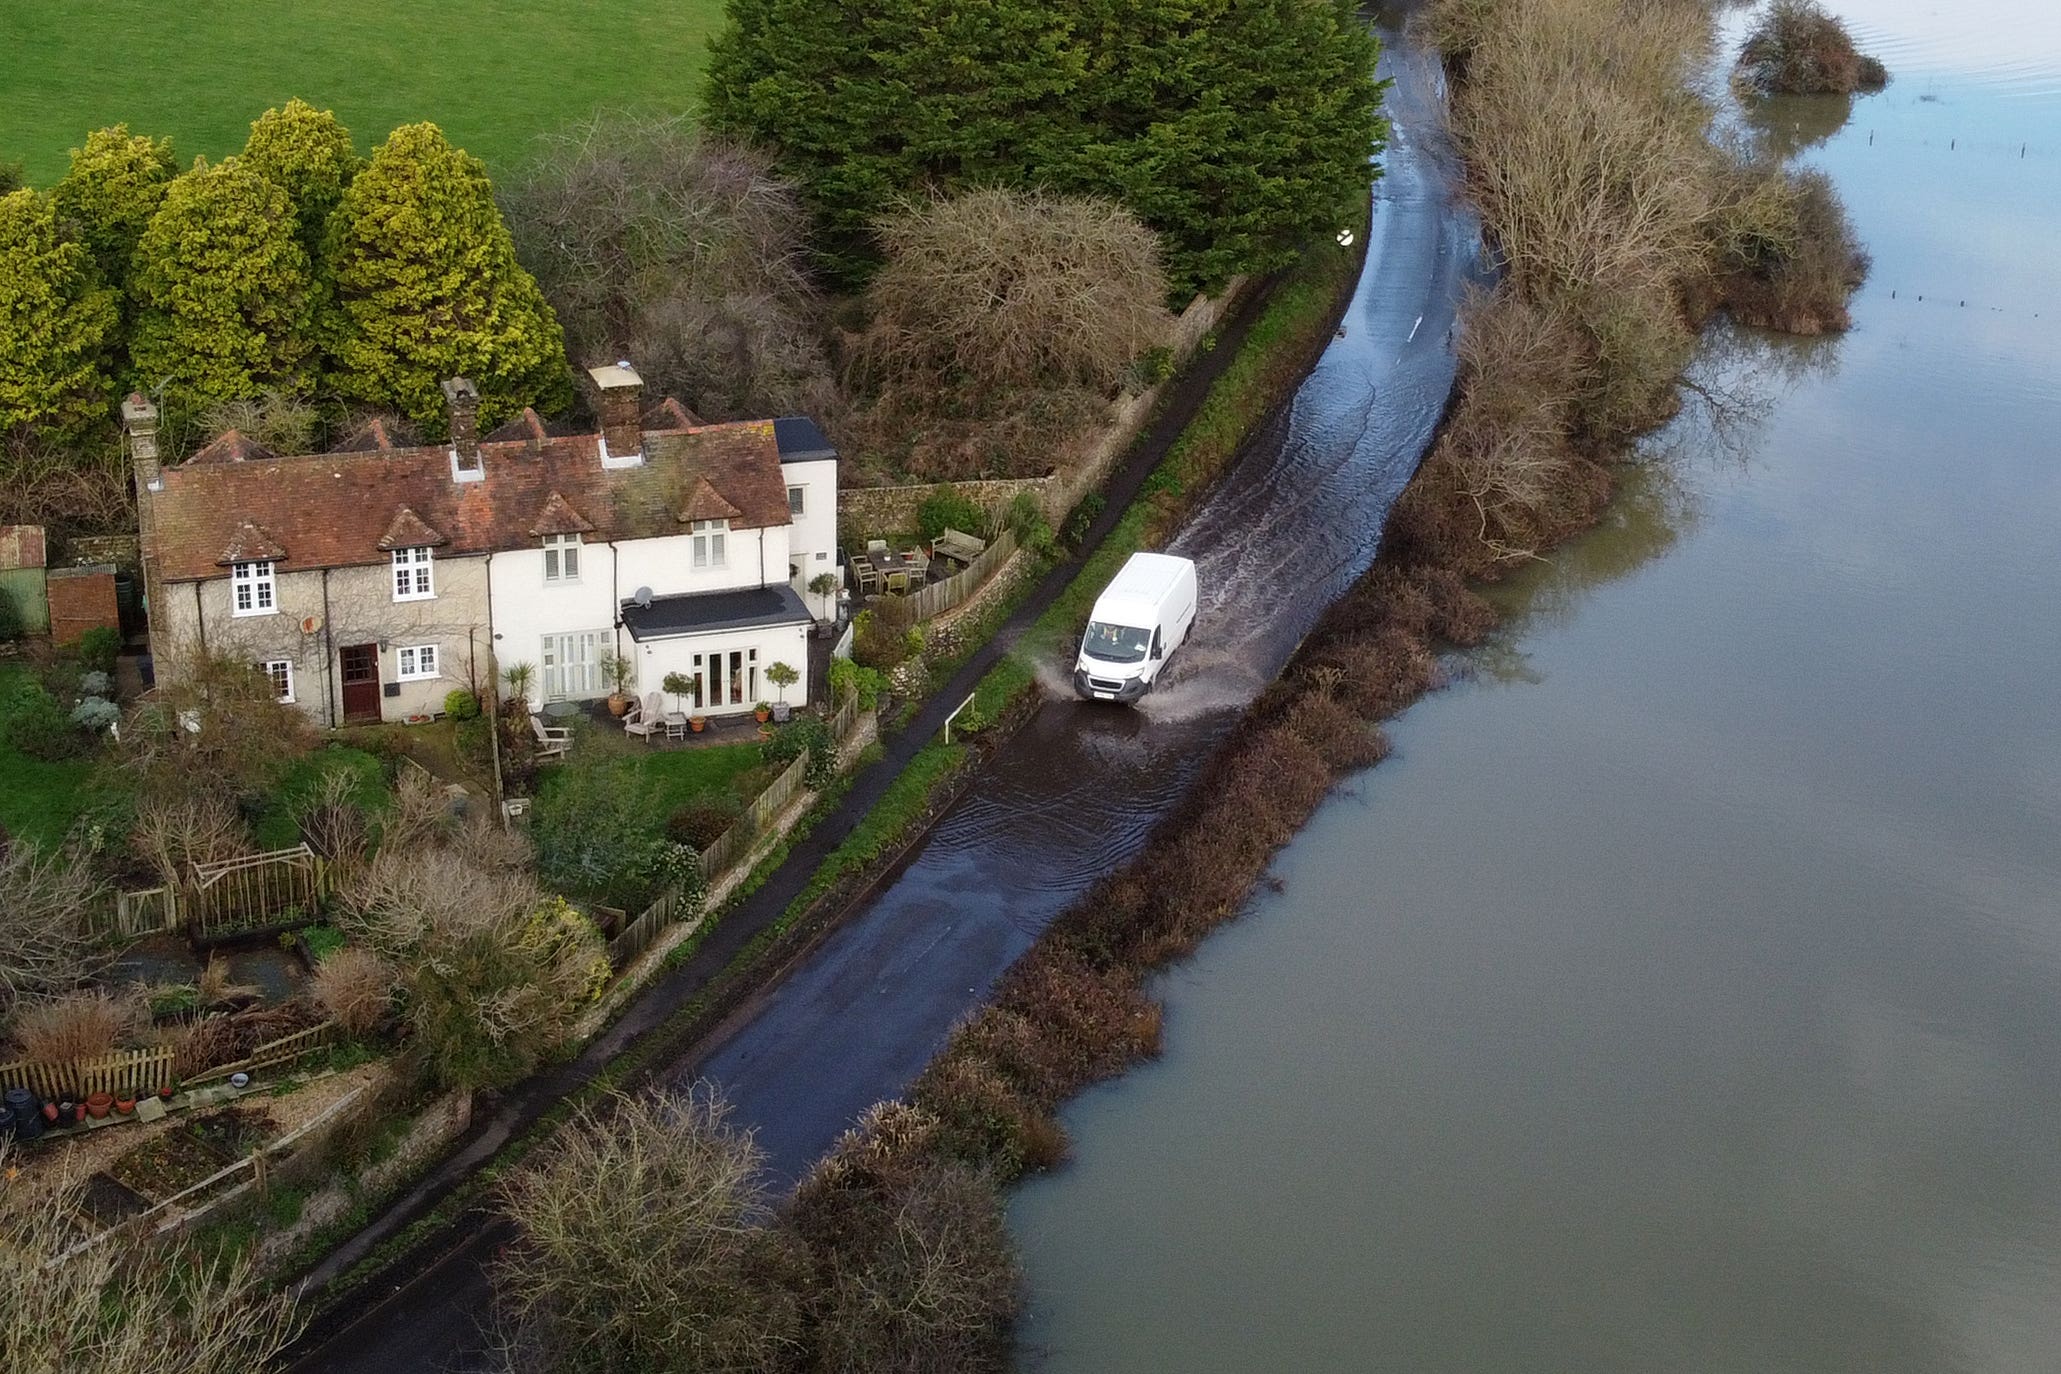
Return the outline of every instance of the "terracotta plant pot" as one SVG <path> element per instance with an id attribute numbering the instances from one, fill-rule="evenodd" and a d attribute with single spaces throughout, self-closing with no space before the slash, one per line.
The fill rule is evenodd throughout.
<path id="1" fill-rule="evenodd" d="M 88 1116 L 97 1119 L 106 1117 L 113 1103 L 113 1095 L 105 1090 L 88 1095 L 84 1103 L 84 1109 Z"/>
<path id="2" fill-rule="evenodd" d="M 764 724 L 771 718 L 771 712 L 770 708 L 754 710 L 754 717 L 759 723 Z"/>
<path id="3" fill-rule="evenodd" d="M 613 716 L 620 717 L 627 713 L 632 701 L 630 697 L 618 693 L 607 698 L 607 708 Z"/>
<path id="4" fill-rule="evenodd" d="M 696 733 L 704 732 L 707 722 L 705 717 L 696 716 L 690 718 L 689 724 L 692 731 Z"/>
<path id="5" fill-rule="evenodd" d="M 113 1103 L 114 1111 L 120 1115 L 128 1115 L 133 1113 L 135 1108 L 135 1099 L 117 1097 Z"/>
<path id="6" fill-rule="evenodd" d="M 42 1113 L 46 1123 L 54 1124 L 58 1122 L 60 1114 L 59 1104 L 52 1102 L 45 1102 L 42 1107 Z"/>

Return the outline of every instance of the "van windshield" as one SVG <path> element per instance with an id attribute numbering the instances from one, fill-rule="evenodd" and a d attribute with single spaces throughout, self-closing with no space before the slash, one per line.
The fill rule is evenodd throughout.
<path id="1" fill-rule="evenodd" d="M 1083 652 L 1098 660 L 1121 664 L 1140 662 L 1146 657 L 1151 633 L 1144 629 L 1099 622 L 1089 622 L 1083 640 Z"/>

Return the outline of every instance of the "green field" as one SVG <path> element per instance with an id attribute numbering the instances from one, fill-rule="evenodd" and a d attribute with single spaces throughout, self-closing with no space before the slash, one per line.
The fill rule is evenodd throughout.
<path id="1" fill-rule="evenodd" d="M 525 159 L 537 136 L 603 109 L 689 110 L 702 82 L 706 40 L 723 23 L 723 0 L 667 0 L 655 5 L 606 5 L 574 0 L 229 0 L 24 0 L 10 6 L 0 32 L 0 162 L 22 161 L 32 184 L 47 185 L 63 173 L 70 150 L 93 128 L 126 121 L 135 132 L 172 136 L 182 163 L 196 154 L 218 157 L 241 148 L 253 117 L 295 96 L 336 111 L 366 153 L 395 125 L 429 119 L 500 174 Z"/>

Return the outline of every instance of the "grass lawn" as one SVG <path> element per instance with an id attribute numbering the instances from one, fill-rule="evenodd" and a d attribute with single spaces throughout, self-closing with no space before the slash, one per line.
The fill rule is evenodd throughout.
<path id="1" fill-rule="evenodd" d="M 388 794 L 379 758 L 349 745 L 331 744 L 292 761 L 280 779 L 267 793 L 265 811 L 252 824 L 253 838 L 260 851 L 290 847 L 302 838 L 292 812 L 294 805 L 307 795 L 331 772 L 347 771 L 354 775 L 356 802 L 368 812 L 376 813 L 387 805 Z"/>
<path id="2" fill-rule="evenodd" d="M 12 835 L 28 838 L 49 849 L 61 843 L 76 817 L 97 799 L 90 785 L 94 764 L 90 757 L 49 763 L 20 754 L 0 738 L 0 821 Z M 30 669 L 23 664 L 0 664 L 0 712 L 4 712 L 18 680 L 34 678 Z"/>
<path id="3" fill-rule="evenodd" d="M 0 161 L 23 161 L 31 184 L 46 186 L 64 173 L 69 153 L 94 128 L 126 121 L 134 132 L 172 136 L 182 166 L 197 153 L 216 158 L 241 149 L 252 118 L 296 96 L 337 112 L 366 153 L 399 124 L 428 119 L 502 175 L 526 158 L 535 137 L 602 109 L 690 110 L 701 84 L 708 38 L 723 23 L 723 0 L 672 0 L 656 5 L 608 5 L 551 0 L 327 0 L 200 0 L 168 5 L 159 0 L 96 0 L 92 3 L 10 3 L 0 44 Z"/>
<path id="4" fill-rule="evenodd" d="M 619 756 L 635 771 L 638 796 L 643 797 L 652 832 L 661 833 L 669 816 L 683 804 L 726 796 L 742 806 L 755 798 L 779 771 L 762 763 L 760 747 L 756 742 L 747 742 L 663 751 L 625 751 Z M 546 765 L 539 780 L 539 792 L 548 796 L 561 770 Z M 580 743 L 592 749 L 595 741 L 588 738 Z"/>

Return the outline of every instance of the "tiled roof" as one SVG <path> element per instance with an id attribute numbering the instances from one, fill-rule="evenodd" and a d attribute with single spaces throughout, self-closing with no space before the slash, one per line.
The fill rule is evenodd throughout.
<path id="1" fill-rule="evenodd" d="M 439 546 L 449 542 L 446 536 L 426 523 L 410 507 L 402 506 L 396 512 L 385 533 L 378 542 L 377 547 L 382 550 Z"/>
<path id="2" fill-rule="evenodd" d="M 554 490 L 549 495 L 538 517 L 528 529 L 531 534 L 537 536 L 592 533 L 594 526 L 575 511 L 560 493 Z"/>
<path id="3" fill-rule="evenodd" d="M 254 522 L 246 520 L 241 522 L 215 562 L 219 566 L 228 566 L 234 563 L 257 561 L 275 561 L 285 558 L 285 549 L 272 538 L 267 531 Z"/>
<path id="4" fill-rule="evenodd" d="M 557 495 L 599 539 L 624 539 L 680 535 L 688 507 L 704 486 L 736 514 L 728 517 L 737 528 L 783 526 L 790 520 L 773 421 L 741 422 L 645 433 L 643 466 L 603 470 L 595 433 L 481 444 L 483 481 L 454 482 L 450 450 L 439 445 L 170 467 L 163 472 L 163 490 L 151 497 L 155 515 L 154 549 L 162 579 L 173 581 L 219 576 L 218 561 L 248 522 L 285 549 L 278 559 L 285 570 L 386 563 L 382 544 L 402 508 L 447 540 L 439 554 L 453 556 L 533 546 L 533 530 Z"/>
<path id="5" fill-rule="evenodd" d="M 261 443 L 231 428 L 187 459 L 188 463 L 239 462 L 267 460 L 277 456 Z"/>
<path id="6" fill-rule="evenodd" d="M 713 520 L 736 520 L 742 513 L 727 500 L 704 477 L 696 481 L 677 518 L 683 522 Z"/>

